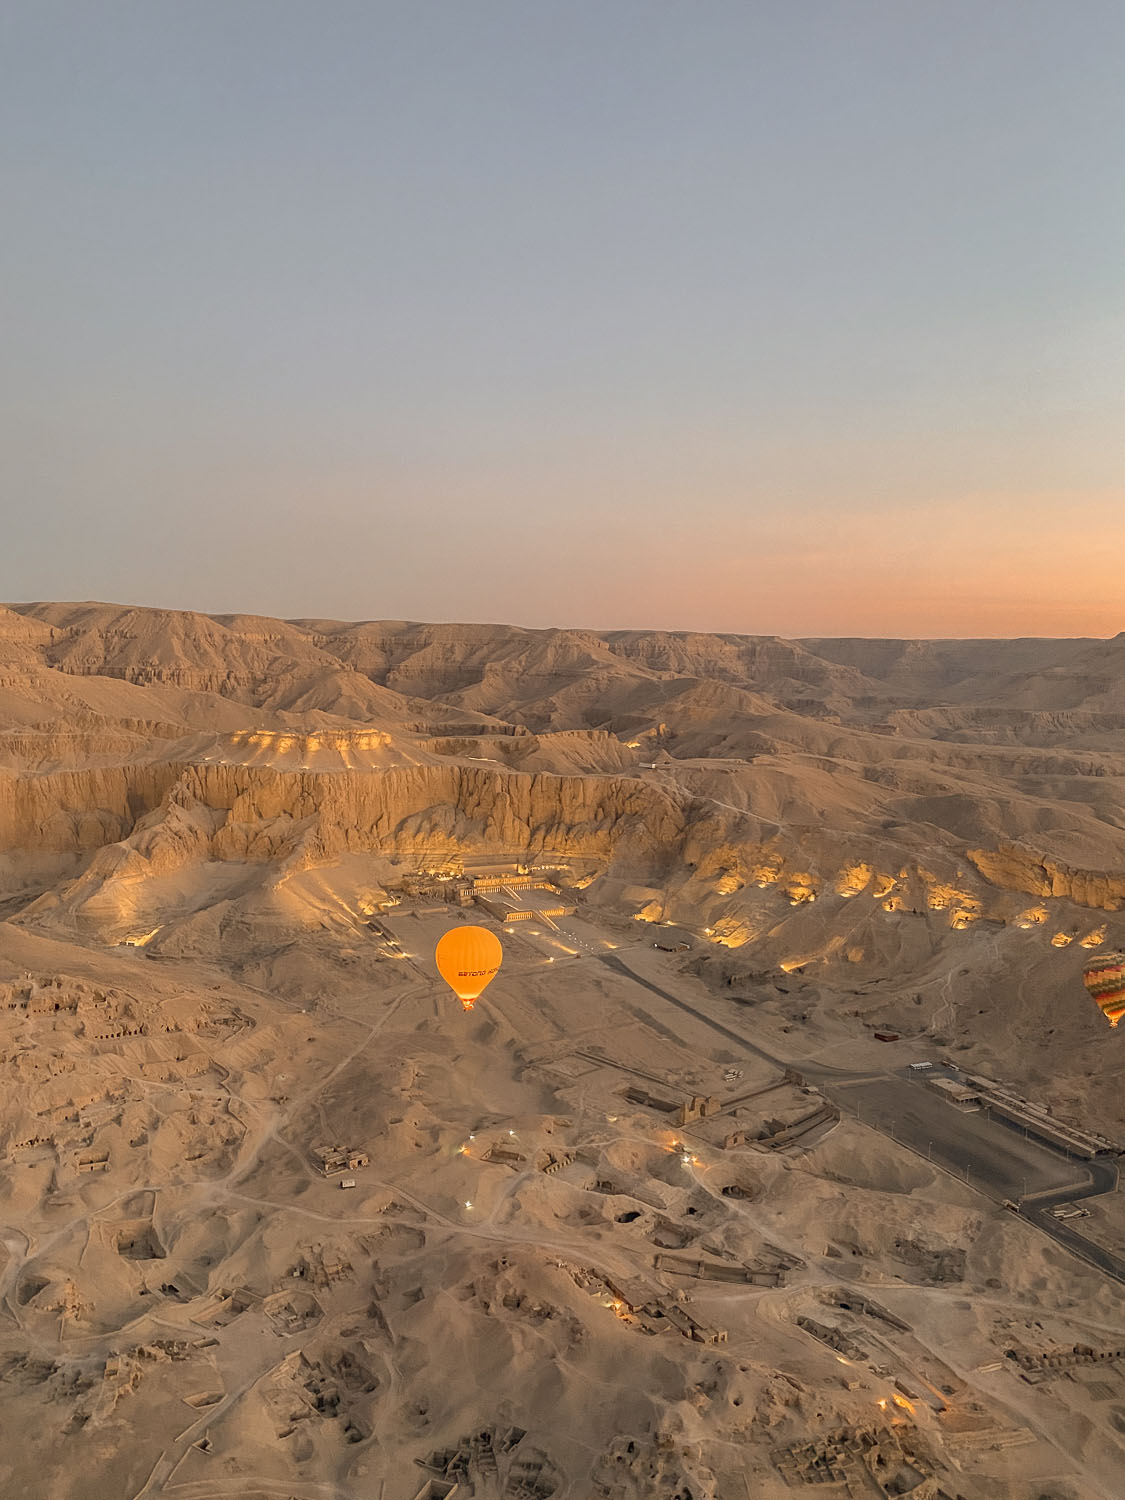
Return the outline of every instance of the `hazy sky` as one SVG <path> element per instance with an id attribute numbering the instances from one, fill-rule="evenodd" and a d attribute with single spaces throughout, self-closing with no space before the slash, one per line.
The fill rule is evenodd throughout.
<path id="1" fill-rule="evenodd" d="M 872 635 L 1112 634 L 1125 627 L 1120 581 L 1125 545 L 1125 5 L 1119 0 L 113 0 L 8 0 L 0 5 L 2 599 L 87 598 L 276 614 Z"/>

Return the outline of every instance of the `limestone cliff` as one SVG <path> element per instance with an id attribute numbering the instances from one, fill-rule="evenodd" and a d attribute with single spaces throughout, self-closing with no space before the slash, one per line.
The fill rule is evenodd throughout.
<path id="1" fill-rule="evenodd" d="M 207 847 L 215 858 L 275 858 L 292 851 L 299 828 L 308 848 L 328 857 L 344 851 L 371 850 L 403 854 L 484 846 L 514 854 L 565 853 L 609 860 L 624 844 L 640 858 L 657 859 L 680 846 L 686 823 L 686 798 L 631 778 L 518 772 L 450 763 L 328 774 L 285 772 L 254 766 L 157 763 L 34 776 L 0 775 L 0 845 L 10 850 L 90 851 L 145 831 L 144 818 L 163 806 L 206 809 L 221 815 Z"/>
<path id="2" fill-rule="evenodd" d="M 1072 868 L 1022 845 L 1003 844 L 994 849 L 970 849 L 967 856 L 987 881 L 1003 889 L 1027 893 L 1035 896 L 1065 898 L 1081 906 L 1110 911 L 1120 910 L 1125 904 L 1125 870 L 1115 872 L 1095 871 Z"/>
<path id="3" fill-rule="evenodd" d="M 979 885 L 1113 911 L 1125 900 L 1119 725 L 1125 721 L 1125 636 L 1108 642 L 830 642 L 685 632 L 532 630 L 506 626 L 270 619 L 88 604 L 26 604 L 0 610 L 0 855 L 84 856 L 128 841 L 130 871 L 171 869 L 179 860 L 313 860 L 365 849 L 404 857 L 448 851 L 567 854 L 625 866 L 642 883 L 661 873 L 696 890 L 708 879 L 729 897 L 775 867 L 814 895 L 834 888 L 841 871 L 866 865 L 899 883 L 901 870 L 931 870 L 957 889 L 963 862 Z"/>

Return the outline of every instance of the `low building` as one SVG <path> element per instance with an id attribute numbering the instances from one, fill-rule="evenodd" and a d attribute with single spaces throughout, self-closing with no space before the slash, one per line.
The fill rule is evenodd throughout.
<path id="1" fill-rule="evenodd" d="M 312 1155 L 318 1168 L 324 1176 L 329 1177 L 339 1175 L 347 1171 L 360 1169 L 369 1165 L 369 1157 L 367 1153 L 357 1148 L 343 1148 L 336 1146 L 317 1146 L 312 1149 Z"/>
<path id="2" fill-rule="evenodd" d="M 496 1162 L 516 1167 L 526 1160 L 526 1155 L 503 1143 L 496 1143 L 484 1152 L 482 1159 L 489 1162 Z"/>
<path id="3" fill-rule="evenodd" d="M 926 1087 L 932 1090 L 954 1106 L 967 1112 L 980 1110 L 981 1100 L 979 1092 L 954 1080 L 941 1077 L 932 1077 L 926 1079 Z"/>
<path id="4" fill-rule="evenodd" d="M 706 1344 L 725 1343 L 727 1339 L 727 1332 L 702 1323 L 682 1307 L 674 1303 L 661 1302 L 660 1311 L 665 1319 L 683 1336 L 697 1342 Z"/>
<path id="5" fill-rule="evenodd" d="M 637 1085 L 630 1085 L 624 1090 L 622 1095 L 628 1102 L 644 1106 L 666 1114 L 682 1113 L 683 1106 L 678 1104 L 673 1100 L 668 1100 L 652 1094 L 647 1090 Z"/>
<path id="6" fill-rule="evenodd" d="M 537 1165 L 539 1170 L 547 1175 L 552 1175 L 563 1168 L 572 1164 L 575 1159 L 575 1152 L 571 1150 L 566 1150 L 556 1153 L 548 1151 L 541 1157 Z"/>
<path id="7" fill-rule="evenodd" d="M 605 1283 L 613 1295 L 632 1312 L 640 1312 L 655 1309 L 659 1303 L 661 1295 L 660 1290 L 639 1278 L 619 1276 L 615 1273 L 606 1273 Z"/>
<path id="8" fill-rule="evenodd" d="M 720 1112 L 721 1106 L 719 1099 L 713 1096 L 692 1096 L 678 1111 L 676 1117 L 676 1123 L 682 1125 L 687 1124 Z"/>
<path id="9" fill-rule="evenodd" d="M 692 936 L 681 928 L 669 926 L 662 928 L 653 942 L 653 946 L 661 951 L 675 953 L 691 951 L 694 945 Z"/>

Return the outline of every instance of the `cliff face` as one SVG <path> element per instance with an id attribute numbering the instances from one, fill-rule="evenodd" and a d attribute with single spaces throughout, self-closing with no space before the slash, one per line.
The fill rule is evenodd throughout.
<path id="1" fill-rule="evenodd" d="M 1020 845 L 1005 844 L 993 850 L 973 849 L 968 851 L 968 858 L 988 882 L 1003 889 L 1028 893 L 1035 896 L 1067 899 L 1077 905 L 1108 911 L 1117 911 L 1125 907 L 1125 870 L 1110 872 L 1075 869 Z"/>
<path id="2" fill-rule="evenodd" d="M 520 773 L 450 764 L 398 767 L 376 772 L 304 773 L 248 766 L 155 763 L 35 776 L 0 775 L 0 842 L 7 850 L 87 852 L 127 838 L 167 801 L 170 808 L 195 807 L 221 815 L 208 844 L 214 858 L 273 858 L 292 849 L 296 828 L 326 859 L 346 850 L 406 854 L 484 847 L 513 854 L 566 853 L 609 861 L 623 845 L 644 860 L 680 846 L 686 824 L 683 798 L 630 778 Z"/>
<path id="3" fill-rule="evenodd" d="M 629 870 L 632 880 L 670 879 L 700 893 L 706 871 L 728 897 L 775 867 L 814 895 L 833 890 L 842 870 L 868 866 L 898 883 L 904 870 L 939 870 L 984 902 L 988 887 L 1115 912 L 1125 901 L 1125 820 L 1121 815 L 1125 642 L 827 642 L 681 632 L 526 630 L 508 626 L 277 620 L 85 604 L 0 607 L 0 853 L 83 857 L 127 842 L 129 851 L 104 857 L 119 872 L 176 868 L 181 860 L 315 860 L 364 851 L 409 858 L 447 853 L 563 854 Z"/>
<path id="4" fill-rule="evenodd" d="M 683 834 L 684 812 L 668 794 L 631 780 L 594 776 L 571 777 L 446 765 L 396 768 L 375 775 L 289 776 L 241 767 L 189 768 L 183 774 L 182 790 L 205 805 L 227 810 L 227 820 L 215 843 L 222 858 L 237 852 L 245 831 L 284 818 L 296 823 L 307 821 L 325 858 L 343 852 L 373 851 L 406 854 L 486 848 L 515 854 L 564 853 L 608 860 L 624 845 L 643 857 L 677 845 Z"/>
<path id="5" fill-rule="evenodd" d="M 127 837 L 141 814 L 159 806 L 174 784 L 182 768 L 159 764 L 123 765 L 38 776 L 0 773 L 0 847 L 10 852 L 86 853 Z"/>
<path id="6" fill-rule="evenodd" d="M 0 840 L 10 857 L 77 854 L 90 860 L 81 878 L 65 892 L 68 908 L 85 907 L 104 886 L 133 889 L 196 865 L 249 863 L 291 873 L 359 854 L 374 854 L 415 864 L 488 854 L 520 860 L 561 856 L 624 881 L 663 889 L 683 920 L 716 923 L 721 939 L 738 948 L 777 921 L 776 900 L 802 909 L 819 900 L 829 922 L 844 922 L 841 902 L 862 894 L 887 913 L 941 913 L 943 922 L 962 929 L 986 917 L 1015 921 L 1023 908 L 1004 904 L 1001 892 L 1064 900 L 1076 906 L 1114 913 L 1125 905 L 1125 875 L 1071 868 L 1017 844 L 972 849 L 962 862 L 955 842 L 831 828 L 827 822 L 787 826 L 699 795 L 626 776 L 535 774 L 447 763 L 325 774 L 279 771 L 264 767 L 167 762 L 0 779 Z M 666 914 L 659 899 L 648 915 Z"/>

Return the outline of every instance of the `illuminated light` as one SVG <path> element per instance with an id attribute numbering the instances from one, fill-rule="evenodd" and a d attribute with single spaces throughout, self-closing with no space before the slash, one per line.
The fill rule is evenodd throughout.
<path id="1" fill-rule="evenodd" d="M 816 900 L 816 891 L 813 876 L 806 872 L 794 873 L 784 884 L 784 892 L 789 899 L 791 905 L 797 905 Z"/>
<path id="2" fill-rule="evenodd" d="M 862 892 L 872 879 L 873 870 L 870 865 L 861 863 L 856 865 L 842 868 L 837 874 L 834 886 L 835 892 L 846 899 L 850 899 Z"/>
<path id="3" fill-rule="evenodd" d="M 472 1209 L 473 1205 L 471 1201 L 467 1200 L 464 1203 L 464 1207 L 467 1209 Z"/>
<path id="4" fill-rule="evenodd" d="M 509 1137 L 515 1137 L 516 1132 L 512 1129 L 509 1129 Z"/>
<path id="5" fill-rule="evenodd" d="M 475 1140 L 475 1134 L 470 1132 L 469 1139 L 471 1141 Z"/>
<path id="6" fill-rule="evenodd" d="M 881 1410 L 886 1410 L 888 1403 L 886 1398 L 879 1398 L 876 1403 L 877 1407 Z"/>
<path id="7" fill-rule="evenodd" d="M 915 1410 L 913 1403 L 903 1396 L 896 1392 L 892 1394 L 892 1399 L 896 1406 L 912 1415 L 914 1414 Z"/>
<path id="8" fill-rule="evenodd" d="M 463 1155 L 468 1155 L 470 1147 L 466 1144 L 463 1144 L 459 1149 L 459 1153 Z"/>
<path id="9" fill-rule="evenodd" d="M 161 926 L 157 926 L 149 932 L 135 936 L 126 938 L 122 940 L 124 945 L 134 947 L 145 947 L 161 930 Z"/>
<path id="10" fill-rule="evenodd" d="M 1065 947 L 1072 943 L 1073 937 L 1065 933 L 1059 932 L 1054 935 L 1051 940 L 1052 946 L 1059 948 Z"/>
<path id="11" fill-rule="evenodd" d="M 1079 940 L 1079 945 L 1084 948 L 1090 948 L 1098 946 L 1104 943 L 1106 931 L 1104 926 L 1099 929 L 1094 930 L 1083 938 Z"/>

